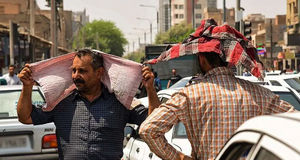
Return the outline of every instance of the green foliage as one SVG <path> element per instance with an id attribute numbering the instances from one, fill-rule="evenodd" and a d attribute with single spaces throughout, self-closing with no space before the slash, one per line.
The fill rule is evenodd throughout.
<path id="1" fill-rule="evenodd" d="M 142 49 L 139 50 L 134 52 L 129 53 L 123 57 L 125 58 L 136 62 L 141 63 L 145 56 L 145 54 L 144 50 L 140 50 Z"/>
<path id="2" fill-rule="evenodd" d="M 155 41 L 156 44 L 173 43 L 177 43 L 181 42 L 189 36 L 189 34 L 193 33 L 194 32 L 194 28 L 193 30 L 192 25 L 184 23 L 180 23 L 180 24 L 173 26 L 166 32 L 165 33 L 161 33 L 157 34 Z"/>
<path id="3" fill-rule="evenodd" d="M 120 30 L 120 29 L 116 27 L 114 23 L 110 21 L 100 20 L 95 20 L 92 22 L 87 24 L 82 28 L 81 29 L 76 37 L 73 42 L 73 49 L 88 48 L 98 49 L 106 53 L 113 54 L 113 55 L 122 56 L 124 51 L 124 45 L 128 44 L 126 39 L 125 39 L 123 34 Z"/>

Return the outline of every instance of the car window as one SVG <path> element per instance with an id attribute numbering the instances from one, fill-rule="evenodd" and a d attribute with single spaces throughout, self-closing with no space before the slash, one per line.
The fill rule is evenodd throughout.
<path id="1" fill-rule="evenodd" d="M 283 80 L 291 87 L 297 91 L 300 92 L 300 80 L 296 78 L 292 78 L 288 79 Z"/>
<path id="2" fill-rule="evenodd" d="M 281 97 L 280 98 L 280 99 L 285 101 L 288 102 L 296 108 L 294 109 L 300 110 L 300 103 L 299 101 L 293 93 L 289 92 L 273 92 Z"/>
<path id="3" fill-rule="evenodd" d="M 187 85 L 190 79 L 186 78 L 185 78 L 180 80 L 170 87 L 170 88 L 174 88 L 185 87 L 186 85 L 186 83 Z"/>
<path id="4" fill-rule="evenodd" d="M 163 97 L 162 97 L 160 101 L 162 102 L 160 103 L 164 103 L 168 101 L 170 99 Z"/>
<path id="5" fill-rule="evenodd" d="M 233 143 L 224 153 L 221 157 L 220 160 L 245 160 L 248 155 L 251 149 L 254 145 L 254 144 L 249 143 L 245 142 L 242 142 L 238 143 Z"/>
<path id="6" fill-rule="evenodd" d="M 4 91 L 0 92 L 0 118 L 13 118 L 17 117 L 17 105 L 21 90 L 14 90 L 10 91 Z M 45 102 L 40 92 L 36 90 L 32 92 L 32 103 L 36 106 L 40 106 L 44 104 Z"/>
<path id="7" fill-rule="evenodd" d="M 282 86 L 279 82 L 274 80 L 270 80 L 270 83 L 274 86 Z"/>
<path id="8" fill-rule="evenodd" d="M 179 122 L 175 127 L 173 135 L 174 138 L 187 138 L 186 130 L 184 124 L 181 122 Z"/>
<path id="9" fill-rule="evenodd" d="M 261 148 L 255 158 L 255 160 L 281 160 L 281 159 L 269 151 L 263 148 Z"/>

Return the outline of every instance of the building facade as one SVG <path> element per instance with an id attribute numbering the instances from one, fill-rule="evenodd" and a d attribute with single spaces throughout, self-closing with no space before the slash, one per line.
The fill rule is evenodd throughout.
<path id="1" fill-rule="evenodd" d="M 159 31 L 162 32 L 166 32 L 170 27 L 178 24 L 184 22 L 188 24 L 194 24 L 194 28 L 195 28 L 200 25 L 201 20 L 204 18 L 205 8 L 212 8 L 216 9 L 217 7 L 217 1 L 215 0 L 160 0 L 159 5 Z M 194 14 L 193 11 L 193 7 L 194 9 Z"/>

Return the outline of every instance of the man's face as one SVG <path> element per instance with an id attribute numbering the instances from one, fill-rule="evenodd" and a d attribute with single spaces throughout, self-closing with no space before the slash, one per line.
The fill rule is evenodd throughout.
<path id="1" fill-rule="evenodd" d="M 176 70 L 174 69 L 172 69 L 172 74 L 175 75 L 176 75 Z"/>
<path id="2" fill-rule="evenodd" d="M 73 61 L 72 70 L 72 77 L 73 81 L 77 88 L 79 92 L 84 93 L 88 93 L 92 87 L 93 88 L 96 85 L 100 85 L 100 82 L 103 71 L 103 67 L 101 67 L 97 69 L 94 70 L 91 64 L 92 62 L 92 58 L 89 56 L 83 56 L 80 58 L 76 56 Z"/>
<path id="3" fill-rule="evenodd" d="M 14 75 L 14 67 L 9 67 L 9 75 L 12 76 Z"/>

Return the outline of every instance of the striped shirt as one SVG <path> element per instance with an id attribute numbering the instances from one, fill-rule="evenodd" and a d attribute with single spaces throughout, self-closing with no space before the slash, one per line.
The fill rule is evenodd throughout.
<path id="1" fill-rule="evenodd" d="M 260 86 L 247 81 L 236 78 L 233 74 L 231 70 L 225 67 L 219 67 L 211 70 L 195 84 L 186 87 L 171 96 L 173 97 L 158 108 L 154 110 L 152 114 L 144 121 L 140 129 L 140 134 L 153 152 L 163 159 L 168 160 L 173 160 L 177 156 L 179 152 L 169 144 L 164 137 L 165 133 L 170 130 L 172 126 L 180 121 L 184 124 L 186 129 L 188 138 L 192 146 L 192 157 L 200 160 L 214 159 L 222 147 L 240 125 L 245 121 L 254 116 L 277 113 L 293 110 L 292 106 L 286 102 L 280 100 L 278 95 L 274 94 L 269 90 Z"/>

